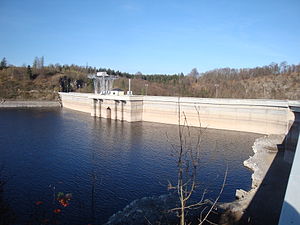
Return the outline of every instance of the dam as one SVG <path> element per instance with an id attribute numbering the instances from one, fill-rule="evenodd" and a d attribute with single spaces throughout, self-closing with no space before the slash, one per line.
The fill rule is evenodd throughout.
<path id="1" fill-rule="evenodd" d="M 132 122 L 142 121 L 178 125 L 184 125 L 225 130 L 239 131 L 246 132 L 269 135 L 281 135 L 285 137 L 282 143 L 284 144 L 284 161 L 292 165 L 292 171 L 288 181 L 286 192 L 280 216 L 279 224 L 291 224 L 299 221 L 299 213 L 300 209 L 299 200 L 299 195 L 297 198 L 297 189 L 300 185 L 299 180 L 299 161 L 298 163 L 300 146 L 299 142 L 300 106 L 300 101 L 257 99 L 215 99 L 184 97 L 152 96 L 126 95 L 111 94 L 106 95 L 87 93 L 59 93 L 63 107 L 82 112 L 89 113 L 91 116 L 123 121 Z M 297 152 L 294 160 L 295 151 Z"/>
<path id="2" fill-rule="evenodd" d="M 295 113 L 300 106 L 300 101 L 253 99 L 214 99 L 181 97 L 155 96 L 121 95 L 106 95 L 83 93 L 59 93 L 63 107 L 91 114 L 93 116 L 130 122 L 142 121 L 172 124 L 181 124 L 185 121 L 191 126 L 199 126 L 209 128 L 250 132 L 262 134 L 287 134 L 295 119 Z"/>

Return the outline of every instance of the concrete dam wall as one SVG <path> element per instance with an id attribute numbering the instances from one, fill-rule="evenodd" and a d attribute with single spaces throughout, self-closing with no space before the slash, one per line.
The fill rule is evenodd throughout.
<path id="1" fill-rule="evenodd" d="M 295 120 L 295 116 L 293 112 L 293 107 L 299 108 L 300 101 L 274 100 L 268 100 L 258 99 L 254 100 L 244 99 L 214 99 L 181 97 L 153 96 L 133 96 L 125 95 L 121 96 L 92 94 L 84 93 L 59 93 L 62 101 L 63 107 L 83 112 L 89 113 L 94 116 L 130 122 L 141 121 L 164 123 L 178 125 L 179 119 L 182 125 L 186 120 L 189 126 L 198 126 L 210 128 L 251 132 L 265 134 L 287 134 L 290 127 Z"/>

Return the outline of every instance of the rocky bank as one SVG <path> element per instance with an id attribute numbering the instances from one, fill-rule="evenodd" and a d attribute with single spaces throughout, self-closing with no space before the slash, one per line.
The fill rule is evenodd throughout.
<path id="1" fill-rule="evenodd" d="M 57 107 L 61 107 L 61 103 L 57 101 L 16 101 L 0 100 L 0 108 L 40 108 Z"/>
<path id="2" fill-rule="evenodd" d="M 240 189 L 236 191 L 236 196 L 237 200 L 233 202 L 229 203 L 220 204 L 219 207 L 223 208 L 226 212 L 222 217 L 221 224 L 234 224 L 238 222 L 243 216 L 246 210 L 256 194 L 266 175 L 278 152 L 279 151 L 278 146 L 282 143 L 284 139 L 284 135 L 269 135 L 271 136 L 266 136 L 256 139 L 256 140 L 253 146 L 254 155 L 248 159 L 244 161 L 244 166 L 252 170 L 253 171 L 252 178 L 252 187 L 250 191 L 247 191 Z M 276 180 L 276 177 L 273 177 L 272 180 Z M 250 221 L 251 218 L 249 218 L 249 224 L 251 224 Z"/>

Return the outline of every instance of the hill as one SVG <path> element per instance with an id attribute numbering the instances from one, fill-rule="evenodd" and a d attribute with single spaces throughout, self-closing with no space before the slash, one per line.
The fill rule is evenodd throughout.
<path id="1" fill-rule="evenodd" d="M 217 69 L 200 74 L 194 69 L 186 76 L 182 74 L 166 75 L 144 75 L 140 73 L 132 74 L 101 68 L 85 67 L 74 65 L 61 65 L 59 64 L 44 66 L 37 63 L 32 66 L 23 66 L 19 67 L 11 65 L 9 66 L 1 64 L 0 71 L 0 99 L 4 99 L 27 100 L 31 99 L 46 100 L 53 100 L 57 99 L 57 91 L 93 92 L 93 84 L 91 80 L 87 78 L 87 75 L 99 71 L 105 71 L 109 74 L 119 76 L 119 79 L 114 82 L 114 87 L 128 90 L 128 79 L 131 78 L 132 90 L 134 94 L 164 96 L 185 96 L 211 98 L 257 98 L 280 99 L 300 99 L 300 64 L 296 65 L 289 65 L 284 62 L 280 64 L 273 63 L 267 66 L 261 67 L 241 69 L 235 69 L 227 68 Z"/>

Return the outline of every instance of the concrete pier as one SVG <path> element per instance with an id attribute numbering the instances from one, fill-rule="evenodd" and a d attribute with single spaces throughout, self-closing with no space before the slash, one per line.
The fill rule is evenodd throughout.
<path id="1" fill-rule="evenodd" d="M 143 107 L 143 97 L 137 96 L 130 96 L 122 95 L 124 96 L 104 95 L 97 95 L 94 94 L 87 97 L 91 100 L 91 116 L 95 116 L 104 118 L 124 121 L 133 122 L 138 121 L 142 121 Z"/>

